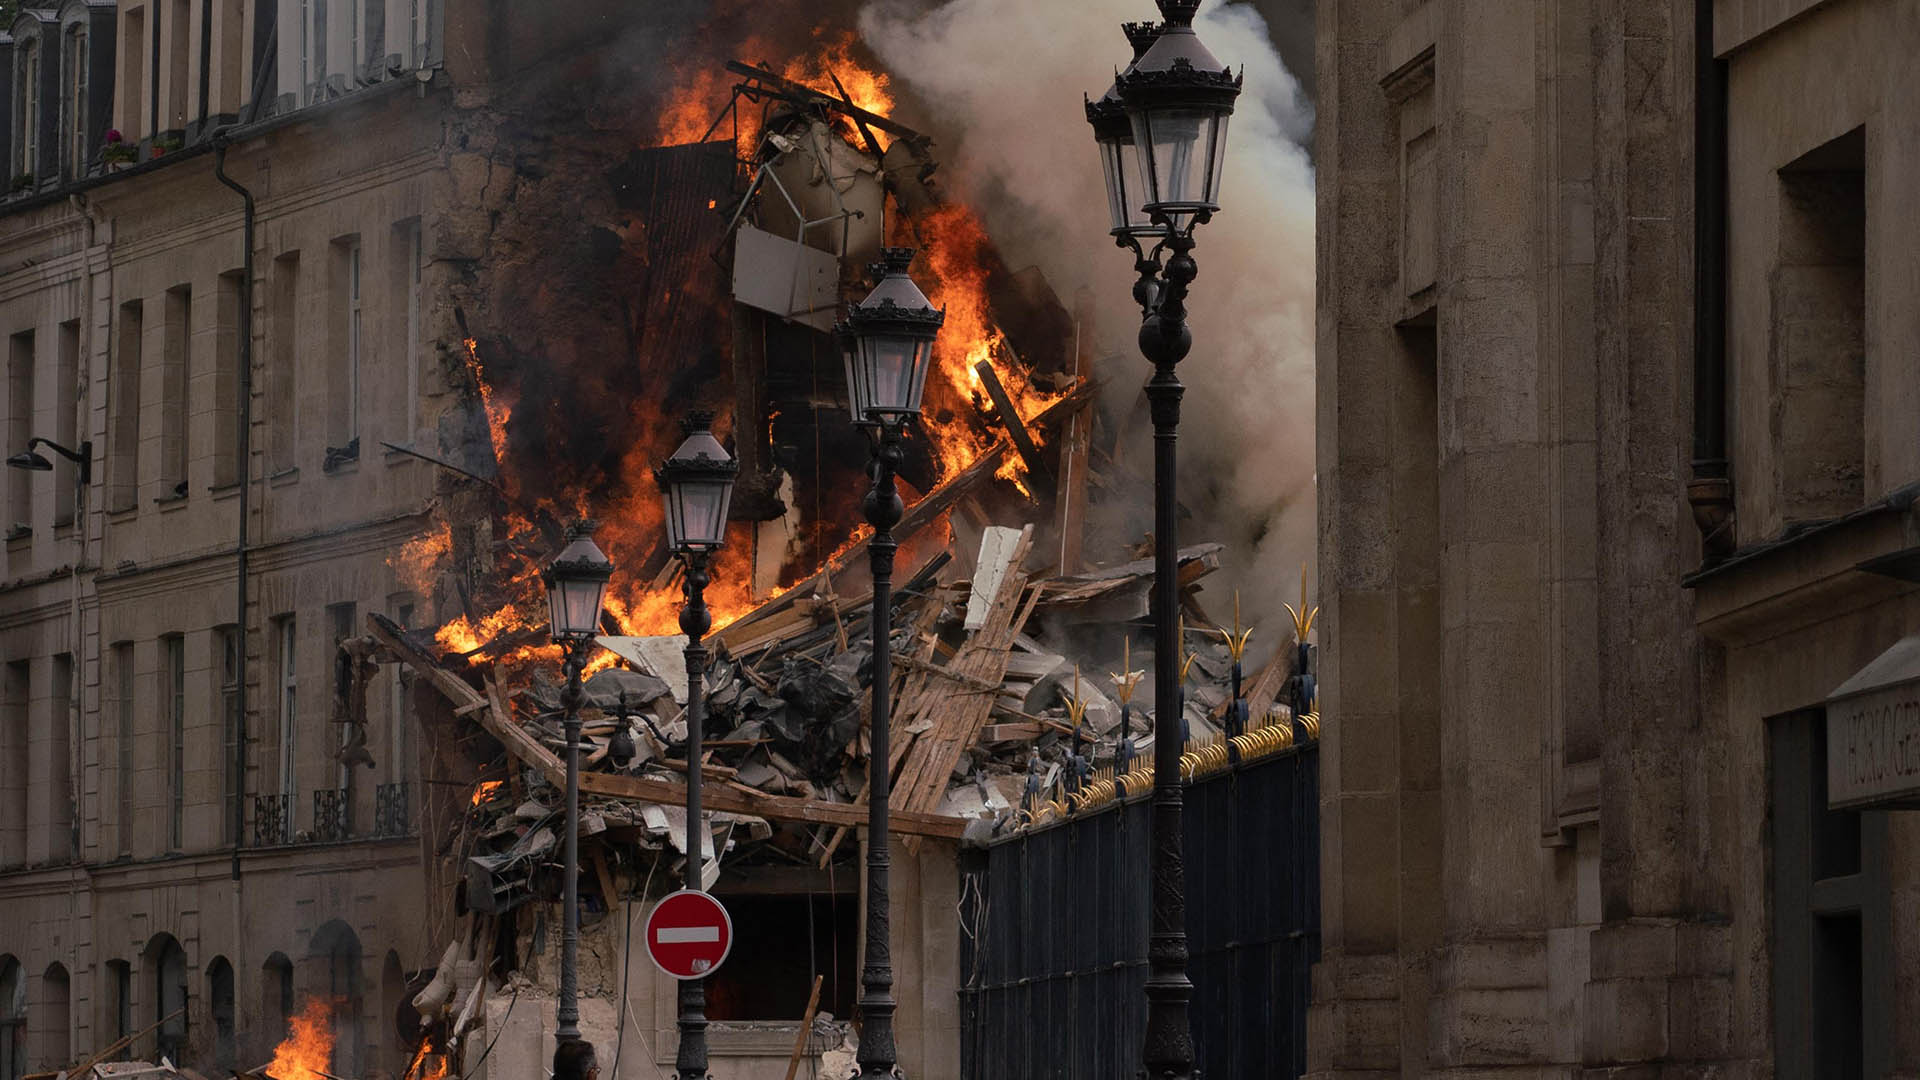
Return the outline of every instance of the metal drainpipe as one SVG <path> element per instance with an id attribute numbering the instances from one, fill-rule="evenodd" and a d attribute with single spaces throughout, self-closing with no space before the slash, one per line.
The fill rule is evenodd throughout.
<path id="1" fill-rule="evenodd" d="M 1694 307 L 1694 406 L 1691 480 L 1688 493 L 1703 539 L 1706 561 L 1713 562 L 1732 551 L 1736 541 L 1733 527 L 1732 486 L 1726 448 L 1726 275 L 1728 218 L 1727 171 L 1727 65 L 1714 55 L 1714 0 L 1696 0 L 1694 148 L 1695 152 L 1694 209 L 1695 302 Z"/>
<path id="2" fill-rule="evenodd" d="M 238 525 L 236 545 L 236 625 L 239 639 L 236 660 L 236 739 L 234 764 L 237 780 L 232 809 L 233 839 L 231 875 L 234 880 L 240 879 L 240 857 L 243 840 L 247 742 L 248 522 L 250 507 L 251 358 L 256 209 L 253 193 L 226 174 L 225 165 L 229 144 L 228 129 L 223 127 L 213 134 L 216 179 L 243 198 L 243 275 L 240 283 L 238 343 L 238 384 L 236 456 L 239 484 Z"/>

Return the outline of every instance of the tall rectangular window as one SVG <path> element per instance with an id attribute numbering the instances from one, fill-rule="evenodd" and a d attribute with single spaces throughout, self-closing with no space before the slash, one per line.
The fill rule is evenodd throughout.
<path id="1" fill-rule="evenodd" d="M 325 84 L 329 71 L 328 60 L 329 0 L 303 0 L 305 28 L 303 81 L 307 84 L 308 102 L 324 100 L 326 96 Z"/>
<path id="2" fill-rule="evenodd" d="M 119 309 L 108 388 L 109 432 L 108 510 L 115 511 L 132 509 L 137 503 L 140 430 L 140 395 L 143 318 L 142 302 L 136 300 L 122 304 Z"/>
<path id="3" fill-rule="evenodd" d="M 188 496 L 187 469 L 188 395 L 192 333 L 192 289 L 188 286 L 180 286 L 168 291 L 165 298 L 164 329 L 160 376 L 160 438 L 159 445 L 161 489 L 157 497 L 163 502 Z"/>
<path id="4" fill-rule="evenodd" d="M 330 469 L 358 459 L 360 446 L 359 410 L 364 342 L 362 334 L 362 252 L 359 236 L 349 236 L 333 242 L 329 288 L 329 315 L 333 356 L 328 384 L 329 439 L 324 467 Z"/>
<path id="5" fill-rule="evenodd" d="M 353 53 L 354 63 L 368 75 L 384 67 L 385 0 L 351 0 L 354 4 Z"/>
<path id="6" fill-rule="evenodd" d="M 74 721 L 72 712 L 74 667 L 71 654 L 63 653 L 54 656 L 50 671 L 48 732 L 50 736 L 48 749 L 49 773 L 44 789 L 46 793 L 46 818 L 49 830 L 48 849 L 54 863 L 66 863 L 78 852 L 73 835 L 73 768 L 70 759 Z"/>
<path id="7" fill-rule="evenodd" d="M 185 773 L 186 769 L 186 691 L 184 638 L 180 635 L 169 635 L 161 639 L 163 683 L 162 704 L 167 720 L 168 786 L 168 850 L 177 852 L 184 849 Z"/>
<path id="8" fill-rule="evenodd" d="M 135 676 L 133 643 L 122 641 L 111 645 L 111 670 L 112 706 L 115 738 L 116 786 L 116 829 L 118 855 L 131 856 L 135 817 Z"/>
<path id="9" fill-rule="evenodd" d="M 396 444 L 413 445 L 418 439 L 422 369 L 421 344 L 422 242 L 420 220 L 414 219 L 399 224 L 394 231 L 394 250 L 401 253 L 392 273 L 393 290 L 388 294 L 404 297 L 404 347 L 405 393 L 391 395 L 392 407 L 401 413 L 391 427 L 391 438 Z"/>
<path id="10" fill-rule="evenodd" d="M 131 969 L 128 961 L 115 959 L 107 962 L 107 1000 L 108 1020 L 106 1028 L 116 1042 L 133 1034 L 131 991 L 132 986 Z"/>
<path id="11" fill-rule="evenodd" d="M 7 662 L 4 672 L 4 685 L 0 687 L 0 866 L 18 866 L 26 862 L 29 779 L 28 706 L 31 695 L 31 665 L 28 660 Z"/>
<path id="12" fill-rule="evenodd" d="M 39 136 L 41 103 L 40 88 L 41 78 L 40 67 L 42 60 L 39 40 L 35 37 L 27 37 L 18 44 L 16 59 L 18 78 L 15 89 L 15 127 L 17 147 L 14 176 L 37 177 L 39 170 Z"/>
<path id="13" fill-rule="evenodd" d="M 34 335 L 31 330 L 12 335 L 9 341 L 8 370 L 7 446 L 23 448 L 32 435 L 35 390 Z M 10 539 L 31 534 L 31 495 L 34 470 L 8 469 L 6 482 L 8 487 L 6 536 Z"/>
<path id="14" fill-rule="evenodd" d="M 268 465 L 269 474 L 282 474 L 296 467 L 297 441 L 297 364 L 299 337 L 297 306 L 300 254 L 295 251 L 276 256 L 271 269 L 268 364 L 266 368 Z"/>
<path id="15" fill-rule="evenodd" d="M 146 61 L 148 50 L 145 9 L 142 5 L 126 8 L 121 18 L 122 33 L 117 52 L 121 69 L 116 84 L 119 100 L 119 121 L 117 126 L 128 140 L 137 141 L 145 131 L 147 75 Z"/>
<path id="16" fill-rule="evenodd" d="M 87 90 L 89 71 L 88 32 L 86 23 L 82 22 L 71 26 L 64 35 L 65 53 L 62 65 L 62 128 L 66 141 L 64 168 L 68 178 L 77 178 L 85 175 L 89 162 L 89 126 Z"/>
<path id="17" fill-rule="evenodd" d="M 290 798 L 297 793 L 296 755 L 297 739 L 297 653 L 296 620 L 292 614 L 277 617 L 273 623 L 277 645 L 277 693 L 279 768 L 279 793 Z"/>
<path id="18" fill-rule="evenodd" d="M 223 735 L 221 772 L 223 777 L 221 813 L 223 844 L 232 844 L 238 839 L 234 832 L 233 805 L 241 796 L 244 779 L 244 766 L 240 756 L 241 743 L 240 720 L 240 650 L 245 647 L 243 634 L 237 627 L 227 626 L 216 630 L 216 646 L 218 650 L 217 689 Z"/>
<path id="19" fill-rule="evenodd" d="M 237 457 L 240 412 L 238 399 L 242 270 L 222 273 L 217 282 L 212 390 L 213 399 L 209 413 L 213 419 L 213 486 L 221 488 L 240 483 L 241 467 Z"/>
<path id="20" fill-rule="evenodd" d="M 1775 1072 L 1779 1080 L 1845 1080 L 1889 1075 L 1896 1019 L 1894 1015 L 1892 905 L 1888 811 L 1829 808 L 1825 710 L 1807 710 L 1769 718 L 1770 851 Z"/>
<path id="21" fill-rule="evenodd" d="M 57 411 L 53 422 L 54 438 L 60 445 L 75 450 L 79 449 L 78 420 L 81 382 L 79 348 L 80 335 L 78 319 L 61 323 L 58 329 L 54 398 Z M 61 474 L 54 484 L 55 500 L 55 526 L 62 527 L 74 523 L 77 474 Z"/>
<path id="22" fill-rule="evenodd" d="M 194 0 L 172 0 L 170 7 L 169 36 L 168 108 L 164 120 L 166 126 L 164 130 L 185 132 L 189 117 L 189 93 L 190 61 L 194 54 L 191 32 L 191 10 Z"/>

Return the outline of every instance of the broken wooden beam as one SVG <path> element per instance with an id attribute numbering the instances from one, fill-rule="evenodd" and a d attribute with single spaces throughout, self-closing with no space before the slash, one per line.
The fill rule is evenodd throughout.
<path id="1" fill-rule="evenodd" d="M 1052 488 L 1052 473 L 1046 466 L 1032 437 L 989 360 L 984 359 L 975 364 L 974 370 L 994 405 L 1004 428 L 1027 468 L 1029 476 L 1042 485 Z"/>
<path id="2" fill-rule="evenodd" d="M 766 69 L 737 61 L 728 61 L 726 66 L 729 71 L 764 83 L 769 88 L 800 103 L 812 103 L 840 113 L 854 120 L 904 139 L 921 140 L 926 137 L 898 122 L 787 79 Z"/>
<path id="3" fill-rule="evenodd" d="M 751 798 L 723 787 L 705 786 L 702 797 L 706 809 L 792 822 L 865 827 L 868 809 L 857 804 L 784 796 Z M 684 785 L 655 779 L 585 771 L 579 777 L 581 790 L 585 793 L 671 805 L 684 805 L 686 794 Z M 967 822 L 960 818 L 924 812 L 895 810 L 890 814 L 892 831 L 912 835 L 956 839 L 963 834 Z"/>

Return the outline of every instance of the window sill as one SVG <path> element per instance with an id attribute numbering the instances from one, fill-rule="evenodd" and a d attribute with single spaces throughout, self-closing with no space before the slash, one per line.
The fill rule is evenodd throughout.
<path id="1" fill-rule="evenodd" d="M 298 467 L 290 467 L 276 472 L 270 473 L 267 479 L 270 486 L 276 488 L 291 485 L 297 483 L 300 475 Z"/>
<path id="2" fill-rule="evenodd" d="M 33 531 L 30 526 L 17 525 L 5 531 L 4 540 L 8 551 L 22 550 L 30 544 Z"/>
<path id="3" fill-rule="evenodd" d="M 216 501 L 224 501 L 232 499 L 238 496 L 242 486 L 237 483 L 227 483 L 229 484 L 209 486 L 208 491 Z"/>
<path id="4" fill-rule="evenodd" d="M 323 473 L 331 475 L 357 470 L 361 454 L 361 441 L 357 435 L 343 447 L 326 447 L 322 468 Z"/>
<path id="5" fill-rule="evenodd" d="M 119 523 L 132 520 L 137 516 L 138 511 L 137 504 L 131 504 L 123 506 L 108 508 L 106 514 L 109 521 L 113 523 Z"/>
<path id="6" fill-rule="evenodd" d="M 188 495 L 183 494 L 173 494 L 157 497 L 153 500 L 156 506 L 160 508 L 162 512 L 171 512 L 184 508 L 188 501 Z"/>
<path id="7" fill-rule="evenodd" d="M 383 460 L 388 467 L 393 467 L 419 460 L 411 450 L 411 443 L 406 447 L 396 447 L 383 444 Z"/>

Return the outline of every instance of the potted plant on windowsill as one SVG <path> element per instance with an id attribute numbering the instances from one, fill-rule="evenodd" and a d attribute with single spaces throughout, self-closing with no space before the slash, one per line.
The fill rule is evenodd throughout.
<path id="1" fill-rule="evenodd" d="M 15 176 L 11 183 L 10 192 L 15 195 L 28 192 L 35 186 L 36 178 L 32 172 L 24 172 Z"/>
<path id="2" fill-rule="evenodd" d="M 157 158 L 166 153 L 181 149 L 184 145 L 184 139 L 179 134 L 165 134 L 155 137 L 152 146 L 152 156 Z"/>
<path id="3" fill-rule="evenodd" d="M 134 146 L 126 142 L 120 132 L 116 129 L 107 133 L 102 151 L 101 160 L 107 171 L 118 172 L 134 164 L 137 159 L 137 152 Z"/>

